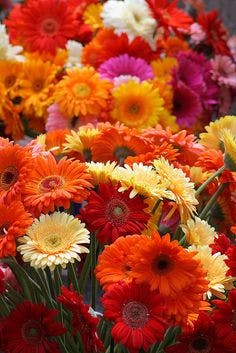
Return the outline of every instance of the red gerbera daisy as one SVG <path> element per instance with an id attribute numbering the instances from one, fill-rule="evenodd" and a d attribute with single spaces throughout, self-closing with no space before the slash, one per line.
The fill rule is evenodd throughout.
<path id="1" fill-rule="evenodd" d="M 228 269 L 227 274 L 229 276 L 236 277 L 236 245 L 231 245 L 228 250 L 226 254 L 228 258 L 229 259 L 225 260 L 226 265 L 229 267 L 229 271 Z"/>
<path id="2" fill-rule="evenodd" d="M 220 322 L 225 325 L 225 324 L 229 324 L 236 333 L 236 289 L 234 289 L 229 292 L 228 301 L 229 302 L 226 302 L 222 300 L 213 300 L 212 303 L 214 305 L 218 308 L 213 311 L 212 317 L 215 321 Z"/>
<path id="3" fill-rule="evenodd" d="M 188 30 L 190 26 L 193 22 L 192 18 L 185 12 L 178 8 L 178 0 L 146 0 L 153 12 L 153 14 L 158 23 L 158 25 L 164 27 L 168 34 L 170 28 L 175 31 L 182 30 Z"/>
<path id="4" fill-rule="evenodd" d="M 19 353 L 17 352 L 32 353 L 60 353 L 61 351 L 56 342 L 52 340 L 55 336 L 61 335 L 66 332 L 66 330 L 61 323 L 54 321 L 56 314 L 57 316 L 58 311 L 53 309 L 49 309 L 43 304 L 34 304 L 28 301 L 24 301 L 16 306 L 7 317 L 1 320 L 0 329 L 2 334 L 3 340 L 1 348 L 4 352 Z"/>
<path id="5" fill-rule="evenodd" d="M 140 234 L 144 228 L 148 221 L 150 216 L 144 210 L 146 206 L 147 206 L 139 195 L 138 195 L 131 199 L 129 198 L 130 190 L 128 190 L 122 193 L 118 191 L 120 185 L 114 186 L 111 184 L 105 184 L 101 183 L 97 192 L 92 191 L 88 199 L 88 203 L 81 211 L 81 219 L 86 222 L 91 231 L 97 231 L 96 235 L 99 241 L 103 243 L 112 243 L 120 236 L 136 234 Z"/>
<path id="6" fill-rule="evenodd" d="M 5 276 L 4 272 L 0 269 L 0 295 L 5 291 L 6 287 Z"/>
<path id="7" fill-rule="evenodd" d="M 192 332 L 181 335 L 178 339 L 179 343 L 176 344 L 165 349 L 165 353 L 227 353 L 231 353 L 235 352 L 236 339 L 236 335 L 228 325 L 220 326 L 215 323 L 207 314 L 201 313 L 196 321 Z"/>
<path id="8" fill-rule="evenodd" d="M 163 301 L 158 292 L 151 292 L 148 285 L 138 285 L 134 282 L 129 283 L 119 282 L 111 286 L 101 299 L 104 307 L 104 317 L 115 322 L 111 332 L 112 335 L 117 342 L 121 342 L 124 346 L 128 348 L 130 353 L 137 353 L 142 348 L 146 351 L 150 346 L 158 341 L 161 341 L 166 328 L 166 324 L 163 318 L 164 310 Z"/>
<path id="9" fill-rule="evenodd" d="M 205 42 L 206 44 L 212 48 L 215 54 L 227 55 L 229 56 L 230 55 L 230 51 L 227 45 L 227 32 L 222 22 L 219 18 L 217 10 L 212 10 L 211 12 L 202 14 L 198 17 L 197 21 L 201 26 L 206 35 Z"/>
<path id="10" fill-rule="evenodd" d="M 77 291 L 67 289 L 64 285 L 61 289 L 61 295 L 57 296 L 58 301 L 64 305 L 72 314 L 72 326 L 74 330 L 74 335 L 78 332 L 80 333 L 81 337 L 84 347 L 86 353 L 90 353 L 91 352 L 96 353 L 104 350 L 103 344 L 98 336 L 97 331 L 97 326 L 99 319 L 90 315 L 89 310 L 89 306 L 83 303 L 83 299 L 81 295 L 78 295 Z"/>
<path id="11" fill-rule="evenodd" d="M 231 244 L 231 242 L 230 240 L 225 234 L 221 233 L 222 234 L 218 234 L 218 237 L 214 239 L 214 243 L 209 246 L 212 248 L 212 254 L 214 254 L 218 252 L 222 253 L 220 254 L 225 254 L 229 248 Z"/>
<path id="12" fill-rule="evenodd" d="M 78 23 L 77 23 L 73 9 L 66 0 L 28 0 L 21 8 L 17 7 L 17 12 L 14 12 L 14 18 L 9 17 L 9 18 L 6 22 L 9 32 L 13 31 L 15 35 L 17 35 L 17 41 L 26 46 L 31 51 L 49 52 L 55 54 L 57 48 L 64 48 L 68 39 L 73 38 L 75 34 Z M 15 22 L 17 15 L 19 15 L 19 22 Z M 18 35 L 16 32 L 16 23 L 18 23 Z"/>

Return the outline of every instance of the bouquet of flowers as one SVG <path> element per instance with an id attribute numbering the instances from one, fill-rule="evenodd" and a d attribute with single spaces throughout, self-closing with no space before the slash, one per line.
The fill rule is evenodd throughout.
<path id="1" fill-rule="evenodd" d="M 235 47 L 215 10 L 207 14 L 201 1 L 186 1 L 190 12 L 179 9 L 177 1 L 159 0 L 110 0 L 102 2 L 95 0 L 28 0 L 14 6 L 0 29 L 0 114 L 2 136 L 0 140 L 0 351 L 4 353 L 209 353 L 234 353 L 236 344 L 236 131 L 236 116 L 227 115 L 235 98 L 236 76 Z"/>

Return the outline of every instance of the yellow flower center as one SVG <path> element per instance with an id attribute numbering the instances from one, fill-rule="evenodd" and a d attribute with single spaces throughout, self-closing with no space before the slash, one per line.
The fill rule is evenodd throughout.
<path id="1" fill-rule="evenodd" d="M 90 93 L 91 91 L 91 89 L 87 84 L 83 83 L 79 83 L 75 85 L 73 89 L 74 93 L 81 98 L 87 97 Z"/>
<path id="2" fill-rule="evenodd" d="M 47 249 L 51 250 L 55 250 L 60 246 L 62 242 L 61 240 L 62 240 L 60 235 L 56 234 L 52 234 L 45 238 L 45 242 Z"/>
<path id="3" fill-rule="evenodd" d="M 9 190 L 12 185 L 17 181 L 19 174 L 19 173 L 16 167 L 14 166 L 8 166 L 0 175 L 0 187 L 4 190 L 6 191 Z"/>

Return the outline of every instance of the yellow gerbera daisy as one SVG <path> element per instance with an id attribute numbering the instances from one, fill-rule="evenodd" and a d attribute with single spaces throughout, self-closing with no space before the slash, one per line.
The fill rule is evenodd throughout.
<path id="1" fill-rule="evenodd" d="M 178 63 L 176 58 L 171 57 L 164 57 L 166 58 L 156 60 L 151 62 L 151 64 L 154 74 L 157 78 L 165 78 L 165 80 L 170 81 L 170 80 L 172 76 L 172 71 L 174 67 L 176 67 Z"/>
<path id="2" fill-rule="evenodd" d="M 81 68 L 67 69 L 67 75 L 57 84 L 54 97 L 56 103 L 58 103 L 60 109 L 63 114 L 69 118 L 77 117 L 81 115 L 84 116 L 90 115 L 97 116 L 107 107 L 111 87 L 112 89 L 112 84 L 107 80 L 102 80 L 93 67 L 85 67 Z"/>
<path id="3" fill-rule="evenodd" d="M 160 117 L 164 110 L 163 106 L 165 101 L 160 97 L 159 90 L 152 85 L 151 83 L 144 81 L 141 83 L 132 80 L 122 84 L 114 89 L 113 93 L 114 103 L 114 108 L 111 113 L 112 118 L 117 121 L 124 123 L 126 126 L 139 128 L 152 127 L 156 126 L 157 122 L 159 121 Z"/>
<path id="4" fill-rule="evenodd" d="M 224 148 L 224 160 L 226 167 L 230 170 L 235 172 L 236 170 L 236 135 L 234 136 L 229 129 L 224 129 L 221 134 L 220 140 L 223 142 Z"/>
<path id="5" fill-rule="evenodd" d="M 207 125 L 205 128 L 207 132 L 201 133 L 200 136 L 200 142 L 205 146 L 210 149 L 217 149 L 217 150 L 221 148 L 221 143 L 220 139 L 221 135 L 223 129 L 228 129 L 235 137 L 236 135 L 236 116 L 225 116 L 215 121 L 210 123 L 208 127 Z"/>
<path id="6" fill-rule="evenodd" d="M 103 9 L 103 5 L 98 3 L 97 4 L 91 3 L 93 4 L 88 5 L 85 10 L 83 14 L 83 20 L 85 23 L 85 24 L 89 25 L 95 30 L 96 30 L 103 27 L 103 23 L 101 18 L 101 14 Z"/>
<path id="7" fill-rule="evenodd" d="M 35 115 L 39 117 L 42 117 L 46 115 L 46 110 L 53 102 L 53 91 L 56 79 L 56 75 L 58 71 L 58 67 L 50 63 L 52 62 L 45 62 L 40 59 L 35 60 L 30 60 L 26 62 L 23 66 L 23 76 L 20 82 L 21 87 L 19 92 L 21 97 L 23 97 L 24 101 L 24 113 L 27 115 Z"/>
<path id="8" fill-rule="evenodd" d="M 47 215 L 42 214 L 39 219 L 35 219 L 34 223 L 27 229 L 26 235 L 18 239 L 22 245 L 18 245 L 18 250 L 23 256 L 23 260 L 26 262 L 30 262 L 31 266 L 37 268 L 43 268 L 48 267 L 53 271 L 56 266 L 61 265 L 64 269 L 68 263 L 72 263 L 76 260 L 81 261 L 79 253 L 87 253 L 90 251 L 85 247 L 80 244 L 87 244 L 90 242 L 88 230 L 84 226 L 78 219 L 64 212 L 55 212 L 51 215 Z"/>
<path id="9" fill-rule="evenodd" d="M 193 245 L 187 249 L 191 252 L 196 252 L 195 258 L 201 262 L 204 269 L 207 273 L 206 277 L 209 283 L 208 286 L 208 290 L 205 296 L 209 298 L 213 295 L 221 299 L 225 299 L 226 298 L 224 294 L 225 290 L 233 288 L 233 283 L 234 279 L 231 277 L 227 277 L 226 274 L 229 268 L 224 261 L 228 257 L 225 255 L 221 255 L 221 253 L 215 253 L 213 256 L 211 248 L 207 245 L 203 246 L 197 246 Z"/>
<path id="10" fill-rule="evenodd" d="M 203 172 L 202 168 L 200 167 L 199 167 L 194 166 L 190 167 L 190 178 L 193 183 L 197 186 L 199 186 L 205 181 L 207 180 L 210 175 L 211 174 L 207 172 Z"/>
<path id="11" fill-rule="evenodd" d="M 210 226 L 207 222 L 197 217 L 193 219 L 188 220 L 186 225 L 182 225 L 182 228 L 186 236 L 186 238 L 189 244 L 194 245 L 209 245 L 213 243 L 214 243 L 214 239 L 218 237 L 216 232 L 214 228 Z"/>
<path id="12" fill-rule="evenodd" d="M 86 163 L 87 169 L 87 170 L 92 177 L 92 183 L 93 185 L 97 185 L 100 183 L 106 183 L 109 181 L 116 166 L 116 162 L 115 161 L 111 162 L 109 161 L 104 164 L 105 163 L 99 162 L 94 163 L 96 162 L 91 161 L 90 163 Z"/>
<path id="13" fill-rule="evenodd" d="M 19 79 L 21 78 L 22 74 L 22 68 L 23 64 L 20 62 L 15 62 L 2 60 L 1 62 L 0 60 L 0 81 L 4 86 L 6 91 L 9 95 L 10 99 L 16 97 L 16 95 L 19 95 Z"/>
<path id="14" fill-rule="evenodd" d="M 184 223 L 186 223 L 188 219 L 192 216 L 194 212 L 197 212 L 195 207 L 198 203 L 197 199 L 195 198 L 195 194 L 194 183 L 190 182 L 190 180 L 181 169 L 176 168 L 168 162 L 165 158 L 161 157 L 153 162 L 155 169 L 160 178 L 165 181 L 167 189 L 169 192 L 169 199 L 175 202 L 179 210 L 181 221 Z"/>

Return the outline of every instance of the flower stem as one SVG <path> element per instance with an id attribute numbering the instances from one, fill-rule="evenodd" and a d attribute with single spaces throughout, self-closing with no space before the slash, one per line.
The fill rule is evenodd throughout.
<path id="1" fill-rule="evenodd" d="M 90 253 L 91 259 L 91 305 L 94 310 L 96 309 L 96 297 L 97 293 L 96 278 L 94 272 L 95 266 L 96 268 L 97 256 L 96 252 L 97 248 L 97 241 L 96 236 L 94 233 L 91 237 L 91 255 Z"/>
<path id="2" fill-rule="evenodd" d="M 158 199 L 154 205 L 151 211 L 151 213 L 153 216 L 161 203 L 162 200 L 160 199 Z"/>
<path id="3" fill-rule="evenodd" d="M 195 196 L 196 197 L 202 192 L 203 192 L 205 188 L 206 188 L 208 184 L 218 176 L 225 170 L 225 166 L 222 166 L 222 167 L 210 176 L 196 191 Z"/>
<path id="4" fill-rule="evenodd" d="M 78 292 L 80 292 L 79 284 L 78 279 L 78 277 L 76 271 L 76 264 L 69 263 L 68 266 L 68 275 L 72 284 L 74 289 Z"/>
<path id="5" fill-rule="evenodd" d="M 215 203 L 217 199 L 224 189 L 226 187 L 227 183 L 223 184 L 221 184 L 217 190 L 212 196 L 208 202 L 199 215 L 199 218 L 204 219 L 205 219 L 211 209 Z"/>
<path id="6" fill-rule="evenodd" d="M 87 254 L 86 257 L 81 273 L 79 279 L 79 288 L 81 293 L 83 293 L 85 288 L 86 284 L 90 269 L 90 258 L 91 254 Z"/>

